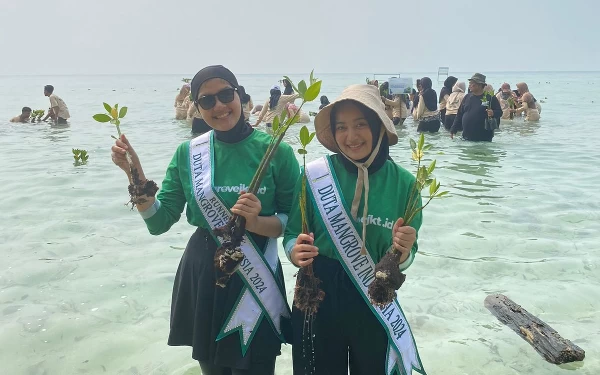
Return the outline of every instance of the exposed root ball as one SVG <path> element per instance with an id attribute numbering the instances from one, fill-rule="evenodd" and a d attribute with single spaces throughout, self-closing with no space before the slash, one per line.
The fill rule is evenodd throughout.
<path id="1" fill-rule="evenodd" d="M 315 276 L 312 271 L 312 267 L 308 266 L 301 269 L 298 273 L 295 290 L 294 305 L 296 307 L 307 315 L 314 316 L 317 312 L 320 304 L 323 300 L 325 296 L 325 292 L 319 288 L 321 280 Z"/>
<path id="2" fill-rule="evenodd" d="M 139 171 L 133 166 L 130 168 L 132 177 L 132 183 L 128 187 L 130 198 L 131 207 L 132 211 L 136 205 L 142 204 L 147 202 L 147 200 L 144 196 L 150 197 L 154 197 L 158 190 L 158 186 L 155 182 L 151 180 L 141 181 L 139 177 Z"/>
<path id="3" fill-rule="evenodd" d="M 216 286 L 225 287 L 232 274 L 236 271 L 239 265 L 244 258 L 244 255 L 240 248 L 241 240 L 241 236 L 236 236 L 236 222 L 233 217 L 226 225 L 213 230 L 213 233 L 220 239 L 222 244 L 217 250 L 215 254 L 214 261 L 216 276 Z"/>
<path id="4" fill-rule="evenodd" d="M 401 253 L 395 251 L 391 251 L 386 254 L 375 267 L 375 280 L 368 286 L 368 292 L 371 302 L 378 307 L 384 307 L 393 301 L 396 296 L 396 290 L 398 290 L 404 282 L 406 277 L 403 273 L 400 272 L 398 266 L 400 262 Z"/>

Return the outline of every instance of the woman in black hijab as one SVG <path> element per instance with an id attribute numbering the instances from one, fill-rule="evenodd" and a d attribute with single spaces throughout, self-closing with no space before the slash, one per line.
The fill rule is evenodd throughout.
<path id="1" fill-rule="evenodd" d="M 417 116 L 416 118 L 419 122 L 417 132 L 438 132 L 441 124 L 440 121 L 440 116 L 437 105 L 437 96 L 435 90 L 432 89 L 432 80 L 428 77 L 423 77 L 420 82 L 421 84 L 421 89 L 417 111 Z"/>
<path id="2" fill-rule="evenodd" d="M 446 106 L 446 102 L 448 98 L 452 92 L 454 84 L 459 80 L 455 76 L 450 76 L 444 81 L 444 85 L 440 91 L 439 100 L 439 106 L 441 122 L 443 123 L 445 122 Z"/>
<path id="3" fill-rule="evenodd" d="M 290 95 L 294 94 L 293 88 L 290 82 L 286 79 L 285 79 L 281 82 L 283 82 L 284 90 L 283 95 Z"/>
<path id="4" fill-rule="evenodd" d="M 284 142 L 280 145 L 261 185 L 256 194 L 247 193 L 248 186 L 272 138 L 264 132 L 256 131 L 244 120 L 238 82 L 232 72 L 222 66 L 209 66 L 199 71 L 191 82 L 192 101 L 212 130 L 179 146 L 168 168 L 158 197 L 145 197 L 147 202 L 136 206 L 152 235 L 166 233 L 179 219 L 185 207 L 187 222 L 197 228 L 188 243 L 175 277 L 172 297 L 169 346 L 192 346 L 192 357 L 199 362 L 203 375 L 273 375 L 282 342 L 290 342 L 290 315 L 285 296 L 281 266 L 277 256 L 276 239 L 284 230 L 292 204 L 295 184 L 299 176 L 299 166 L 292 149 Z M 260 253 L 253 259 L 264 259 L 263 272 L 243 267 L 243 262 L 224 287 L 216 286 L 215 255 L 218 244 L 213 233 L 214 228 L 229 218 L 232 213 L 246 218 L 246 240 L 242 245 L 245 255 Z M 129 151 L 142 181 L 146 179 L 139 158 L 124 135 L 112 147 L 113 161 L 128 174 L 129 168 L 124 152 Z M 247 280 L 254 274 L 262 280 L 274 280 L 264 292 L 270 300 L 281 301 L 269 309 Z M 273 315 L 282 317 L 273 320 Z"/>
<path id="5" fill-rule="evenodd" d="M 323 94 L 320 98 L 321 105 L 319 106 L 319 110 L 323 109 L 326 106 L 330 104 L 328 97 L 324 95 Z"/>

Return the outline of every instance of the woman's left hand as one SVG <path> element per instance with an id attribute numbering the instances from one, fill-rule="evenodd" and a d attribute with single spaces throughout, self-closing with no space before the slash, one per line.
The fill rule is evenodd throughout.
<path id="1" fill-rule="evenodd" d="M 401 263 L 405 261 L 409 256 L 413 245 L 416 240 L 416 236 L 417 232 L 413 227 L 409 226 L 403 226 L 404 222 L 403 218 L 399 218 L 396 222 L 393 228 L 392 232 L 393 240 L 393 244 L 394 248 L 402 254 L 400 261 Z"/>
<path id="2" fill-rule="evenodd" d="M 251 232 L 253 232 L 258 222 L 258 216 L 262 208 L 261 202 L 254 194 L 250 193 L 242 192 L 235 205 L 232 207 L 231 212 L 240 216 L 244 217 L 246 220 L 246 229 Z"/>

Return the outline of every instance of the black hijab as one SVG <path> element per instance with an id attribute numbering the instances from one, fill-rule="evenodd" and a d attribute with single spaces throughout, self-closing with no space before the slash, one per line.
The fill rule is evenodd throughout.
<path id="1" fill-rule="evenodd" d="M 193 102 L 196 104 L 200 87 L 205 82 L 211 79 L 218 78 L 225 80 L 234 88 L 239 89 L 239 85 L 235 76 L 230 70 L 220 65 L 215 65 L 203 68 L 195 75 L 191 82 L 191 91 Z M 218 140 L 227 143 L 236 143 L 244 139 L 252 133 L 254 129 L 245 120 L 243 112 L 240 105 L 240 117 L 234 127 L 227 131 L 220 131 L 213 129 Z M 207 121 L 209 125 L 211 124 Z"/>
<path id="2" fill-rule="evenodd" d="M 421 80 L 422 94 L 424 103 L 428 110 L 433 111 L 437 110 L 437 96 L 435 90 L 432 89 L 432 80 L 428 77 L 423 77 Z"/>
<path id="3" fill-rule="evenodd" d="M 456 77 L 452 76 L 448 76 L 446 80 L 444 81 L 444 85 L 440 91 L 439 100 L 438 102 L 441 103 L 446 95 L 451 95 L 454 84 L 459 80 Z"/>
<path id="4" fill-rule="evenodd" d="M 378 115 L 372 110 L 360 103 L 356 102 L 360 110 L 363 114 L 369 125 L 372 135 L 373 142 L 372 146 L 372 150 L 376 147 L 381 131 L 384 131 L 382 122 Z M 383 166 L 387 160 L 392 160 L 389 154 L 389 143 L 387 135 L 384 133 L 378 153 L 374 160 L 368 168 L 369 175 L 373 174 Z M 358 174 L 358 169 L 356 165 L 349 160 L 343 154 L 339 153 L 341 161 L 347 171 L 354 174 Z M 330 126 L 335 139 L 336 127 L 336 114 L 339 109 L 338 105 L 334 105 L 330 113 Z M 369 154 L 364 158 L 357 161 L 360 163 L 364 163 L 369 158 L 371 154 Z"/>
<path id="5" fill-rule="evenodd" d="M 272 89 L 270 90 L 269 109 L 272 110 L 276 107 L 281 96 L 281 91 L 278 89 Z"/>
<path id="6" fill-rule="evenodd" d="M 320 104 L 319 110 L 323 109 L 326 106 L 330 104 L 329 99 L 328 100 L 327 96 L 324 95 L 320 97 L 321 106 Z"/>
<path id="7" fill-rule="evenodd" d="M 285 88 L 283 94 L 284 95 L 292 95 L 294 92 L 292 87 L 291 82 L 286 79 L 284 80 L 285 84 L 284 83 Z"/>

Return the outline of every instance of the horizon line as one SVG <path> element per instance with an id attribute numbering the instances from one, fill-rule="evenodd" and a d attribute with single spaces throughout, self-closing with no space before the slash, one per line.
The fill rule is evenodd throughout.
<path id="1" fill-rule="evenodd" d="M 53 74 L 46 73 L 42 74 L 0 74 L 0 77 L 16 77 L 55 76 L 118 76 L 122 75 L 137 76 L 168 75 L 185 75 L 188 73 L 85 73 L 63 74 Z M 600 73 L 600 70 L 518 70 L 507 70 L 505 71 L 486 71 L 486 74 L 493 73 Z M 372 72 L 319 72 L 318 74 L 346 75 L 353 74 L 379 75 L 394 74 L 406 74 L 423 73 L 427 71 L 411 71 L 401 72 L 389 72 L 380 73 Z M 238 73 L 235 75 L 261 75 L 272 76 L 287 75 L 306 74 L 306 72 L 301 72 L 285 73 Z M 458 70 L 449 72 L 450 73 L 474 73 L 470 71 L 462 71 Z"/>

